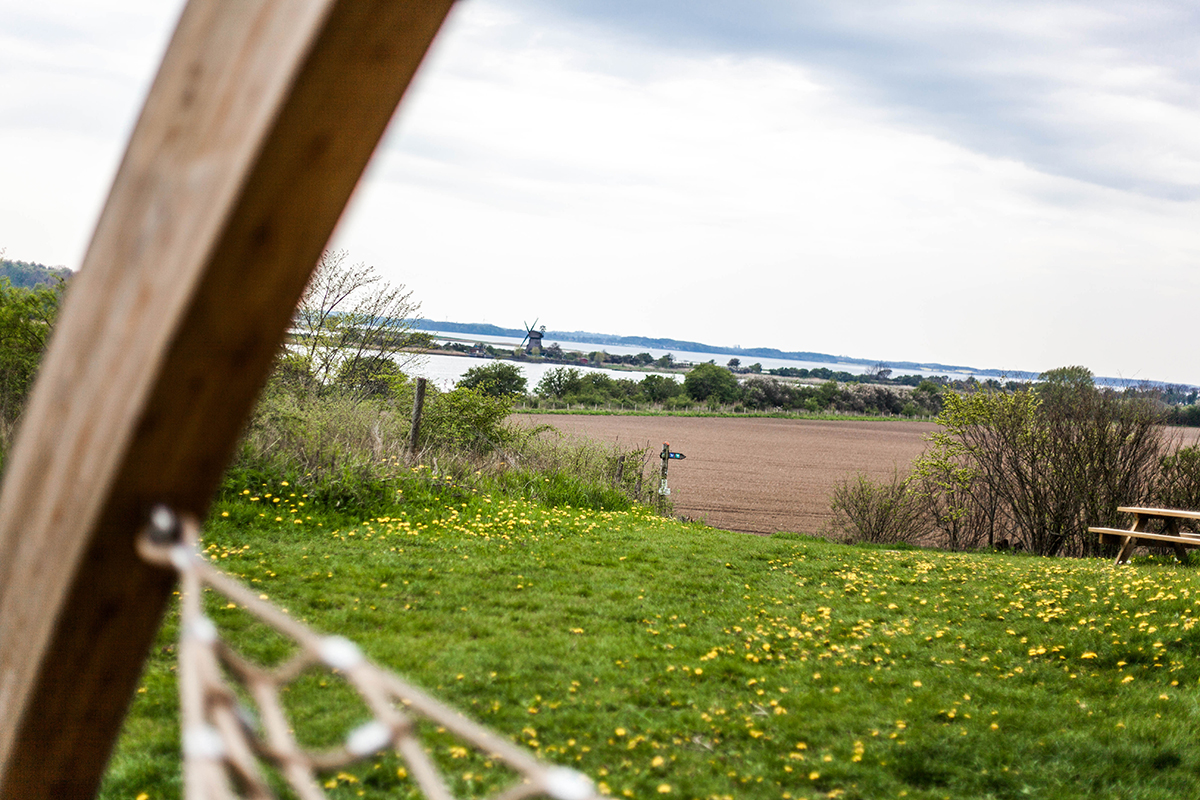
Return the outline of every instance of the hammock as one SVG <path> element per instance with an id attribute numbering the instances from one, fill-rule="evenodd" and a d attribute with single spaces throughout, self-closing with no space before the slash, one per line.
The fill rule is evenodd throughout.
<path id="1" fill-rule="evenodd" d="M 158 506 L 138 540 L 138 551 L 145 560 L 178 571 L 182 590 L 178 673 L 181 701 L 184 779 L 186 800 L 275 799 L 262 766 L 272 766 L 302 800 L 325 799 L 320 776 L 392 749 L 402 758 L 421 793 L 430 800 L 455 800 L 443 775 L 418 738 L 418 719 L 429 720 L 481 753 L 510 767 L 521 779 L 493 796 L 493 800 L 545 797 L 554 800 L 599 800 L 590 778 L 572 769 L 549 765 L 369 661 L 354 643 L 340 636 L 323 636 L 287 615 L 205 560 L 198 551 L 199 525 L 192 517 L 178 517 L 166 507 Z M 294 738 L 279 693 L 305 671 L 315 667 L 337 672 L 358 694 L 374 718 L 349 732 L 341 747 L 322 753 L 306 749 Z M 201 594 L 206 585 L 295 642 L 301 651 L 280 666 L 268 669 L 246 660 L 221 639 L 214 623 L 202 613 Z M 242 687 L 257 707 L 258 726 L 226 681 L 226 675 Z"/>

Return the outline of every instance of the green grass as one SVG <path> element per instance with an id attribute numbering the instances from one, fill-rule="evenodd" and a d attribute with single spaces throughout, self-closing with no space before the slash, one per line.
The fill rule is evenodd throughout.
<path id="1" fill-rule="evenodd" d="M 754 537 L 668 521 L 642 511 L 591 511 L 474 494 L 467 488 L 406 483 L 398 504 L 372 518 L 339 516 L 282 486 L 257 486 L 216 506 L 204 543 L 210 558 L 318 629 L 351 637 L 378 660 L 545 758 L 584 770 L 614 796 L 698 798 L 1176 798 L 1200 796 L 1200 659 L 1195 624 L 1200 598 L 1200 573 L 1152 559 L 1118 569 L 1105 562 L 842 546 L 794 534 Z M 172 611 L 156 644 L 101 793 L 104 798 L 179 797 L 178 725 L 173 665 L 176 618 Z M 315 745 L 334 742 L 364 714 L 335 677 L 313 673 L 288 693 L 302 739 Z M 395 758 L 381 758 L 329 779 L 334 797 L 410 797 Z M 289 648 L 223 600 L 209 596 L 208 611 L 237 648 L 254 657 L 277 662 Z M 469 797 L 496 786 L 495 770 L 432 730 L 428 744 Z"/>

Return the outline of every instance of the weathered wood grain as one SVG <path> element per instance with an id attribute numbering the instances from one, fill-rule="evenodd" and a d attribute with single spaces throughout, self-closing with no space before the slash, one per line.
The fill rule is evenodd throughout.
<path id="1" fill-rule="evenodd" d="M 186 8 L 143 109 L 78 278 L 74 280 L 0 489 L 0 741 L 0 798 L 68 798 L 93 796 L 173 583 L 170 573 L 143 564 L 134 553 L 134 535 L 151 503 L 166 502 L 182 512 L 202 515 L 279 344 L 304 285 L 390 117 L 453 0 L 192 0 Z"/>

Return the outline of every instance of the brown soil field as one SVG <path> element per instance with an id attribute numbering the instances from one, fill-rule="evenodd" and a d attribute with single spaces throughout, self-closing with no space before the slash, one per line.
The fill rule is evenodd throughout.
<path id="1" fill-rule="evenodd" d="M 657 475 L 662 442 L 670 442 L 671 450 L 683 453 L 687 459 L 670 461 L 669 483 L 676 516 L 699 520 L 718 528 L 760 534 L 788 531 L 817 534 L 830 520 L 829 501 L 835 482 L 860 472 L 876 479 L 890 477 L 895 467 L 903 471 L 925 448 L 924 436 L 938 427 L 930 422 L 900 421 L 826 421 L 768 418 L 658 417 L 518 414 L 511 418 L 527 425 L 547 424 L 565 433 L 618 444 L 623 448 L 648 446 L 652 449 L 651 465 Z"/>

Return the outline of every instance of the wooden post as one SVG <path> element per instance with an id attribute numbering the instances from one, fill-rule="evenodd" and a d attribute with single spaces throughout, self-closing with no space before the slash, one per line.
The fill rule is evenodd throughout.
<path id="1" fill-rule="evenodd" d="M 169 571 L 143 563 L 134 552 L 134 534 L 155 502 L 202 517 L 281 341 L 306 281 L 382 133 L 453 0 L 192 0 L 185 9 L 132 136 L 78 277 L 74 280 L 12 451 L 0 499 L 0 799 L 86 798 L 94 794 L 175 579 Z"/>
<path id="2" fill-rule="evenodd" d="M 418 446 L 419 432 L 423 410 L 424 401 L 426 390 L 426 378 L 418 378 L 415 389 L 414 402 L 410 430 L 409 450 L 411 455 L 415 457 L 418 451 Z"/>
<path id="3" fill-rule="evenodd" d="M 660 457 L 662 461 L 660 483 L 658 491 L 658 505 L 660 514 L 665 513 L 667 497 L 670 493 L 667 479 L 668 475 L 669 455 L 670 451 L 668 442 L 664 442 Z"/>

